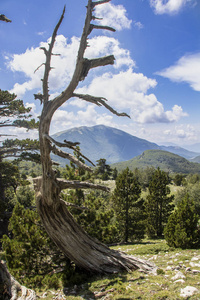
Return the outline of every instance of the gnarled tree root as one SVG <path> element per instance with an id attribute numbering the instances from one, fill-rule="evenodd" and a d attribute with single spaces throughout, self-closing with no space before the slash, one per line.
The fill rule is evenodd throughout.
<path id="1" fill-rule="evenodd" d="M 11 299 L 12 300 L 36 300 L 36 295 L 34 291 L 23 286 L 16 280 L 14 278 L 9 272 L 5 263 L 6 262 L 0 261 L 0 299 L 5 300 Z"/>

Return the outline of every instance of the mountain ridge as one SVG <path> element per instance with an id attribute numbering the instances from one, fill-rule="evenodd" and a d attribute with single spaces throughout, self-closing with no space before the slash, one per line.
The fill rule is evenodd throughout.
<path id="1" fill-rule="evenodd" d="M 145 169 L 149 167 L 160 168 L 160 169 L 170 173 L 180 173 L 184 174 L 195 173 L 200 173 L 200 164 L 198 163 L 188 161 L 187 159 L 176 154 L 167 151 L 161 150 L 156 150 L 148 150 L 144 151 L 141 155 L 137 156 L 130 160 L 113 164 L 110 166 L 113 168 L 117 168 L 118 171 L 122 171 L 124 169 L 128 167 L 132 171 L 137 168 L 138 169 Z"/>
<path id="2" fill-rule="evenodd" d="M 189 159 L 193 158 L 199 155 L 199 153 L 192 152 L 180 147 L 174 146 L 159 146 L 155 143 L 150 142 L 144 139 L 139 138 L 123 131 L 115 128 L 103 125 L 97 125 L 90 127 L 85 126 L 77 127 L 56 133 L 52 137 L 59 142 L 66 140 L 73 142 L 80 142 L 80 148 L 82 153 L 89 158 L 94 162 L 101 158 L 106 158 L 107 163 L 111 164 L 129 160 L 137 156 L 142 154 L 145 150 L 162 150 L 177 154 L 181 154 L 184 158 Z M 72 153 L 67 147 L 64 151 Z M 65 160 L 65 164 L 67 163 Z"/>

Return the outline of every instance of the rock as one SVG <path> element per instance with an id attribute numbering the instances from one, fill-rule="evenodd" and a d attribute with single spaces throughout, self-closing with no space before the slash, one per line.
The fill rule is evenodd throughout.
<path id="1" fill-rule="evenodd" d="M 42 298 L 46 298 L 48 294 L 47 292 L 44 292 L 42 296 L 40 297 Z"/>
<path id="2" fill-rule="evenodd" d="M 177 272 L 175 276 L 171 278 L 172 280 L 185 279 L 186 278 L 184 274 L 183 273 L 179 271 L 180 272 Z"/>
<path id="3" fill-rule="evenodd" d="M 179 280 L 174 281 L 174 283 L 185 283 L 185 280 L 181 279 L 177 279 Z"/>
<path id="4" fill-rule="evenodd" d="M 199 274 L 200 272 L 200 270 L 197 270 L 193 269 L 192 272 L 194 274 Z"/>
<path id="5" fill-rule="evenodd" d="M 200 260 L 200 256 L 196 257 L 194 257 L 190 260 L 193 261 L 199 261 Z"/>
<path id="6" fill-rule="evenodd" d="M 190 272 L 191 270 L 190 266 L 189 268 L 188 266 L 186 269 L 186 272 Z"/>
<path id="7" fill-rule="evenodd" d="M 198 289 L 194 287 L 190 286 L 188 286 L 182 289 L 181 290 L 180 296 L 183 297 L 189 297 L 193 295 L 193 294 L 198 292 Z"/>
<path id="8" fill-rule="evenodd" d="M 189 263 L 191 267 L 199 267 L 200 269 L 200 263 L 197 263 L 191 262 Z"/>

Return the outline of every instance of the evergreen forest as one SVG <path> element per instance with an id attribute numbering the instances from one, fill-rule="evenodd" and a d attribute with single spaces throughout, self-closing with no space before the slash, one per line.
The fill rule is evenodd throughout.
<path id="1" fill-rule="evenodd" d="M 73 163 L 57 170 L 60 177 L 81 181 L 89 181 L 95 183 L 100 183 L 110 188 L 110 192 L 76 189 L 67 189 L 62 192 L 62 198 L 66 203 L 76 220 L 88 234 L 111 247 L 131 245 L 140 245 L 157 241 L 163 241 L 166 249 L 199 249 L 200 245 L 200 176 L 196 174 L 185 175 L 176 173 L 170 174 L 158 168 L 136 169 L 132 171 L 127 168 L 119 172 L 107 164 L 105 159 L 99 159 L 92 175 L 83 169 L 76 167 Z M 33 187 L 33 178 L 41 175 L 40 165 L 34 162 L 16 160 L 12 162 L 3 159 L 1 171 L 2 184 L 4 188 L 4 199 L 1 198 L 1 259 L 5 260 L 12 275 L 21 283 L 39 291 L 51 289 L 57 290 L 62 286 L 73 286 L 81 283 L 88 279 L 88 274 L 79 268 L 63 254 L 49 238 L 40 220 L 35 203 L 35 193 Z"/>

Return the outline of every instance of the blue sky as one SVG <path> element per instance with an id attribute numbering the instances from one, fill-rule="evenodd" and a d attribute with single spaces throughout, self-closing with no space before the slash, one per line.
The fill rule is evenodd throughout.
<path id="1" fill-rule="evenodd" d="M 72 99 L 64 104 L 54 115 L 51 128 L 52 133 L 79 126 L 91 126 L 102 124 L 120 129 L 139 137 L 159 144 L 172 143 L 182 146 L 190 144 L 200 143 L 200 9 L 200 0 L 113 0 L 108 3 L 96 6 L 95 15 L 104 19 L 97 22 L 116 28 L 116 32 L 112 33 L 107 31 L 93 30 L 85 56 L 90 58 L 114 54 L 116 59 L 114 66 L 103 67 L 90 71 L 89 76 L 78 87 L 77 92 L 86 93 L 107 98 L 109 104 L 120 112 L 124 111 L 130 115 L 131 119 L 113 116 L 110 112 L 77 99 Z M 33 117 L 40 116 L 41 108 L 39 102 L 34 100 L 33 94 L 41 91 L 41 79 L 44 71 L 42 66 L 35 74 L 35 69 L 45 61 L 44 53 L 38 48 L 47 45 L 48 41 L 65 5 L 66 9 L 65 17 L 57 36 L 54 52 L 62 55 L 53 57 L 52 62 L 53 69 L 50 78 L 50 92 L 53 98 L 66 88 L 73 73 L 79 41 L 84 23 L 87 0 L 0 0 L 0 14 L 5 14 L 13 23 L 0 22 L 0 88 L 16 93 L 19 99 L 23 99 L 25 104 L 32 107 Z M 13 129 L 6 129 L 7 134 L 13 133 L 23 138 L 27 136 L 37 138 L 37 132 L 28 133 L 23 129 Z"/>

